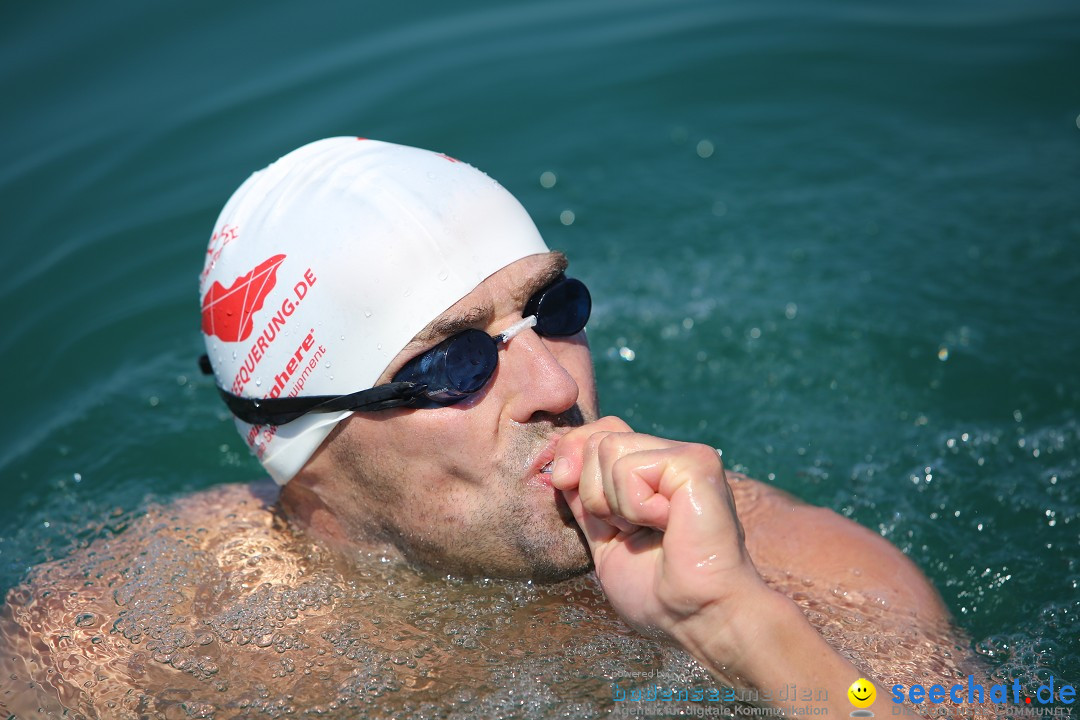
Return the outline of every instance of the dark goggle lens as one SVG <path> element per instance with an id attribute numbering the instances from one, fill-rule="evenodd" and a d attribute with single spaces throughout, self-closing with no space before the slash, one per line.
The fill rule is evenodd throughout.
<path id="1" fill-rule="evenodd" d="M 537 319 L 536 332 L 542 336 L 555 337 L 571 336 L 579 332 L 585 327 L 591 312 L 591 297 L 587 288 L 581 281 L 571 278 L 563 278 L 533 296 L 526 305 L 523 312 L 523 318 L 534 314 Z"/>
<path id="2" fill-rule="evenodd" d="M 495 339 L 479 329 L 469 329 L 450 337 L 407 363 L 393 378 L 393 382 L 412 382 L 425 385 L 424 395 L 427 400 L 410 403 L 414 407 L 434 407 L 454 404 L 483 388 L 494 372 L 498 362 L 498 347 Z M 563 277 L 533 296 L 525 306 L 523 317 L 535 315 L 537 319 L 536 332 L 542 336 L 561 337 L 574 335 L 583 329 L 591 313 L 591 297 L 585 285 L 579 280 Z"/>
<path id="3" fill-rule="evenodd" d="M 433 403 L 446 405 L 452 404 L 478 391 L 484 386 L 495 370 L 498 354 L 496 342 L 483 331 L 474 329 L 461 332 L 451 337 L 410 361 L 393 378 L 393 382 L 413 382 L 427 385 L 426 395 Z"/>
<path id="4" fill-rule="evenodd" d="M 486 384 L 496 368 L 498 351 L 496 341 L 482 331 L 462 333 L 452 338 L 445 354 L 447 385 L 455 391 L 466 394 L 476 393 Z"/>

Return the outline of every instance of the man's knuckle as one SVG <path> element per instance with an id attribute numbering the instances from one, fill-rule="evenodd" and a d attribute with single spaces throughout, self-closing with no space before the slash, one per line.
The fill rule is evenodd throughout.
<path id="1" fill-rule="evenodd" d="M 707 445 L 695 443 L 684 446 L 683 451 L 688 459 L 696 463 L 701 463 L 707 465 L 715 465 L 718 469 L 720 466 L 720 459 L 715 449 Z"/>
<path id="2" fill-rule="evenodd" d="M 603 442 L 609 434 L 605 432 L 597 432 L 590 435 L 586 442 L 585 448 L 587 453 L 592 454 L 598 454 L 600 451 L 602 442 Z"/>
<path id="3" fill-rule="evenodd" d="M 606 433 L 603 438 L 600 439 L 598 446 L 599 451 L 604 455 L 609 455 L 612 453 L 617 453 L 621 445 L 619 437 L 614 433 Z"/>

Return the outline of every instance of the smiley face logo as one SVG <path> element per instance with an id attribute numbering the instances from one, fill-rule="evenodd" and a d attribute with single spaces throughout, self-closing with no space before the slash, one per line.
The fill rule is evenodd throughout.
<path id="1" fill-rule="evenodd" d="M 876 698 L 876 688 L 871 682 L 864 678 L 859 678 L 848 688 L 848 697 L 853 706 L 857 708 L 867 708 L 871 706 Z"/>

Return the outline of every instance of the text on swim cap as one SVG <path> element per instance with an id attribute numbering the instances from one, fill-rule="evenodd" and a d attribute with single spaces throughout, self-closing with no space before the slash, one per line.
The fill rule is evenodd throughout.
<path id="1" fill-rule="evenodd" d="M 300 344 L 281 372 L 275 375 L 275 385 L 265 397 L 279 397 L 288 381 L 294 381 L 287 397 L 297 397 L 302 390 L 307 380 L 327 351 L 323 344 L 316 345 L 314 336 L 315 330 L 311 329 L 308 334 Z M 265 452 L 267 444 L 275 437 L 279 426 L 265 426 L 257 425 L 250 428 L 245 439 L 255 452 L 256 456 L 261 458 Z M 305 356 L 315 348 L 309 359 Z"/>
<path id="2" fill-rule="evenodd" d="M 314 345 L 314 330 L 312 329 L 302 342 L 293 355 L 288 361 L 284 369 L 275 376 L 275 383 L 268 395 L 269 398 L 275 398 L 279 397 L 286 384 L 299 367 L 305 353 L 310 350 Z"/>
<path id="3" fill-rule="evenodd" d="M 269 318 L 262 331 L 250 345 L 243 364 L 235 375 L 231 388 L 231 392 L 238 395 L 251 380 L 253 374 L 272 344 L 279 338 L 279 330 L 285 327 L 289 319 L 306 296 L 317 279 L 310 267 L 303 274 L 302 278 L 293 287 L 293 295 L 284 297 L 278 310 Z"/>

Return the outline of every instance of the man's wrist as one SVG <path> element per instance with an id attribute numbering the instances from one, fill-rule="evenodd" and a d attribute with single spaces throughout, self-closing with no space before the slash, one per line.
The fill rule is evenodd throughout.
<path id="1" fill-rule="evenodd" d="M 762 584 L 758 589 L 742 593 L 736 606 L 729 603 L 710 605 L 694 616 L 679 623 L 672 634 L 678 643 L 713 673 L 744 686 L 762 687 L 768 680 L 763 669 L 775 664 L 777 653 L 783 652 L 785 637 L 790 639 L 792 630 L 812 630 L 803 614 L 791 600 Z"/>

